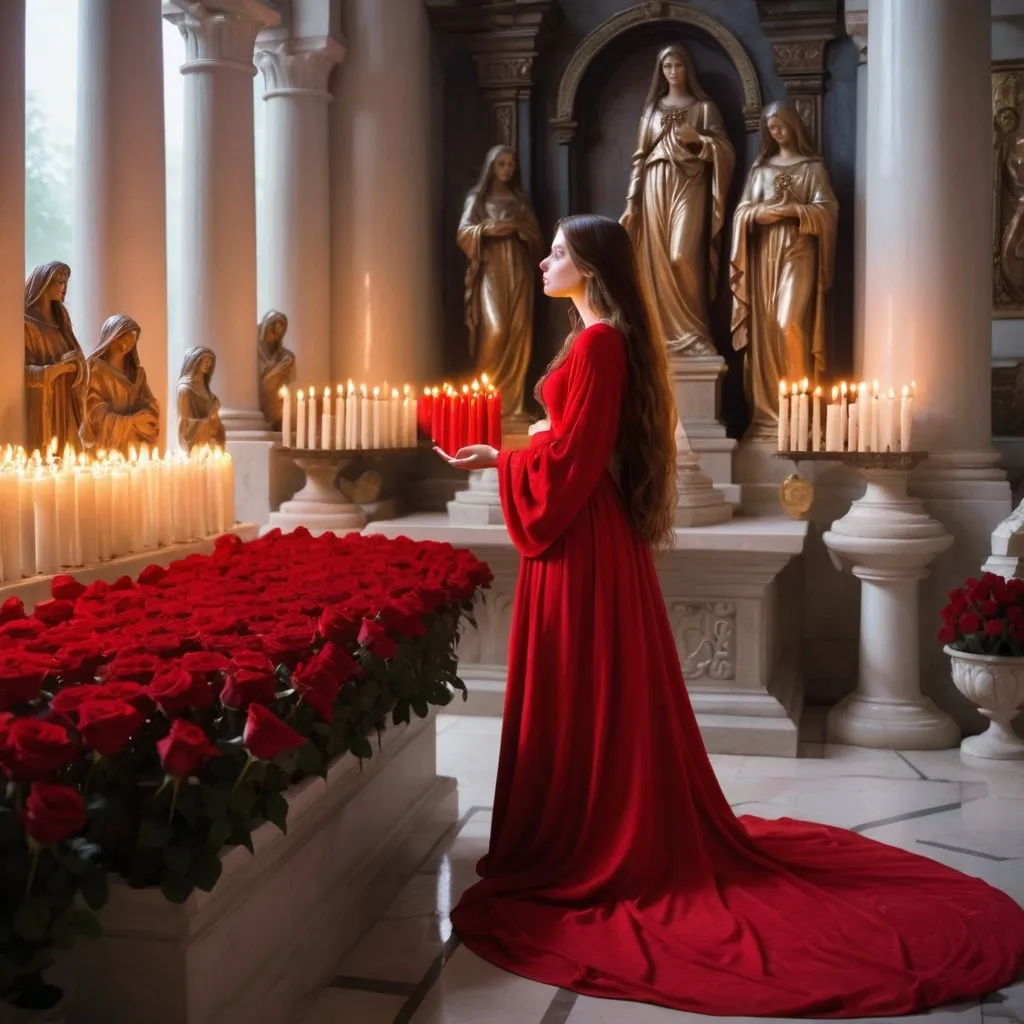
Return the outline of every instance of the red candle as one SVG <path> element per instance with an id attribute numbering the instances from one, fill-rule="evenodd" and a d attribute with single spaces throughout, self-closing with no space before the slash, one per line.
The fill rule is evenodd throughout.
<path id="1" fill-rule="evenodd" d="M 473 381 L 472 386 L 472 392 L 470 400 L 470 443 L 477 444 L 487 444 L 486 409 L 485 398 L 481 396 L 478 381 Z"/>
<path id="2" fill-rule="evenodd" d="M 448 390 L 448 405 L 445 419 L 446 423 L 448 446 L 444 449 L 454 455 L 463 446 L 461 435 L 461 396 L 453 387 Z"/>
<path id="3" fill-rule="evenodd" d="M 438 387 L 431 390 L 431 418 L 430 433 L 433 443 L 443 448 L 444 422 L 444 399 L 439 393 Z"/>
<path id="4" fill-rule="evenodd" d="M 433 397 L 429 387 L 425 387 L 422 395 L 418 397 L 416 409 L 416 420 L 417 440 L 422 439 L 433 440 L 432 434 L 433 420 Z"/>
<path id="5" fill-rule="evenodd" d="M 462 389 L 462 393 L 459 397 L 459 412 L 460 416 L 459 439 L 461 444 L 465 446 L 476 442 L 471 433 L 470 406 L 470 390 L 468 385 L 464 385 Z"/>
<path id="6" fill-rule="evenodd" d="M 499 450 L 501 449 L 502 435 L 502 417 L 501 396 L 497 391 L 491 391 L 487 396 L 487 444 Z"/>

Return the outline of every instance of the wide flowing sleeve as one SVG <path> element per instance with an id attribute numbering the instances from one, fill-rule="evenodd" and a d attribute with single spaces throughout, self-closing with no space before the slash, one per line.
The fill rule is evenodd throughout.
<path id="1" fill-rule="evenodd" d="M 827 169 L 823 161 L 817 159 L 808 168 L 809 202 L 798 204 L 800 234 L 813 234 L 819 238 L 819 279 L 821 287 L 826 290 L 831 286 L 835 252 L 838 217 L 838 203 L 832 187 Z"/>
<path id="2" fill-rule="evenodd" d="M 754 218 L 756 207 L 762 198 L 760 186 L 760 170 L 756 165 L 748 175 L 741 199 L 736 208 L 733 219 L 729 274 L 730 285 L 733 297 L 733 306 L 731 320 L 731 330 L 733 349 L 739 351 L 746 348 L 750 340 L 750 289 L 751 285 L 750 234 L 755 224 Z"/>
<path id="3" fill-rule="evenodd" d="M 507 528 L 515 548 L 526 557 L 539 557 L 567 530 L 590 498 L 612 458 L 615 449 L 628 373 L 623 335 L 608 325 L 598 324 L 582 333 L 575 341 L 565 369 L 569 374 L 565 408 L 559 429 L 534 436 L 532 446 L 523 450 L 501 452 L 498 459 L 499 489 Z"/>

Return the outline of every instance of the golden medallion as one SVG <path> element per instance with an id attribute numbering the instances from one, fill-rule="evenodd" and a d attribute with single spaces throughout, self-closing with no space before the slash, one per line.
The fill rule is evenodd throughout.
<path id="1" fill-rule="evenodd" d="M 783 509 L 791 518 L 798 519 L 804 518 L 810 510 L 813 504 L 814 492 L 812 484 L 797 473 L 793 473 L 782 482 L 779 489 L 780 499 Z"/>

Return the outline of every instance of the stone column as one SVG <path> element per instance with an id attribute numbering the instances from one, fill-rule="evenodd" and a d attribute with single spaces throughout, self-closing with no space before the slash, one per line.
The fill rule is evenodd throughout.
<path id="1" fill-rule="evenodd" d="M 24 339 L 25 221 L 24 215 L 25 181 L 25 0 L 6 0 L 0 6 L 0 159 L 0 221 L 4 230 L 4 243 L 0 248 L 0 334 L 5 371 L 0 374 L 0 444 L 20 444 L 25 436 L 24 411 Z"/>
<path id="2" fill-rule="evenodd" d="M 174 435 L 168 433 L 167 270 L 162 18 L 159 5 L 131 0 L 79 0 L 76 171 L 73 266 L 69 297 L 77 335 L 87 355 L 96 346 L 102 321 L 116 312 L 135 317 L 142 329 L 139 353 L 150 385 L 161 406 L 160 446 L 165 448 Z"/>
<path id="3" fill-rule="evenodd" d="M 436 125 L 432 124 L 432 85 L 430 71 L 430 32 L 423 0 L 350 0 L 345 13 L 348 53 L 335 78 L 331 122 L 332 142 L 331 293 L 332 299 L 331 364 L 334 377 L 400 385 L 429 381 L 440 365 L 439 284 L 440 243 L 449 244 L 436 215 L 442 200 L 434 164 L 441 145 Z"/>
<path id="4" fill-rule="evenodd" d="M 333 384 L 330 362 L 331 283 L 330 278 L 330 203 L 328 107 L 332 97 L 327 85 L 332 70 L 345 54 L 343 45 L 327 35 L 311 38 L 277 40 L 261 37 L 257 44 L 256 62 L 264 75 L 266 86 L 266 182 L 264 208 L 261 212 L 263 230 L 259 269 L 259 312 L 280 309 L 290 320 L 286 344 L 296 357 L 297 386 Z"/>
<path id="5" fill-rule="evenodd" d="M 164 0 L 164 17 L 179 27 L 186 44 L 186 59 L 180 68 L 185 78 L 185 107 L 183 189 L 182 333 L 186 346 L 201 345 L 211 348 L 219 357 L 213 385 L 222 402 L 222 419 L 229 434 L 259 431 L 265 426 L 258 407 L 256 346 L 257 294 L 253 88 L 255 43 L 258 32 L 277 23 L 280 15 L 257 0 Z"/>
<path id="6" fill-rule="evenodd" d="M 858 63 L 856 73 L 856 104 L 854 198 L 854 251 L 853 366 L 856 379 L 863 379 L 864 330 L 866 204 L 868 70 L 867 59 L 867 0 L 848 0 L 844 13 L 846 29 L 858 52 Z"/>

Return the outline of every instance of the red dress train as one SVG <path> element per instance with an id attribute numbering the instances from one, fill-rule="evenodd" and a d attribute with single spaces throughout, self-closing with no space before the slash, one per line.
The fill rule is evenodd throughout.
<path id="1" fill-rule="evenodd" d="M 856 1017 L 906 1014 L 1004 987 L 1024 969 L 1024 913 L 1011 898 L 983 881 L 840 828 L 788 819 L 735 818 L 716 781 L 689 702 L 651 554 L 630 525 L 608 469 L 628 378 L 623 335 L 597 324 L 577 337 L 568 359 L 543 382 L 552 429 L 533 438 L 530 448 L 499 457 L 500 488 L 507 526 L 522 559 L 510 644 L 508 683 L 489 851 L 478 867 L 482 880 L 468 890 L 451 916 L 461 941 L 486 960 L 517 974 L 589 995 L 648 1002 L 713 1015 Z"/>

